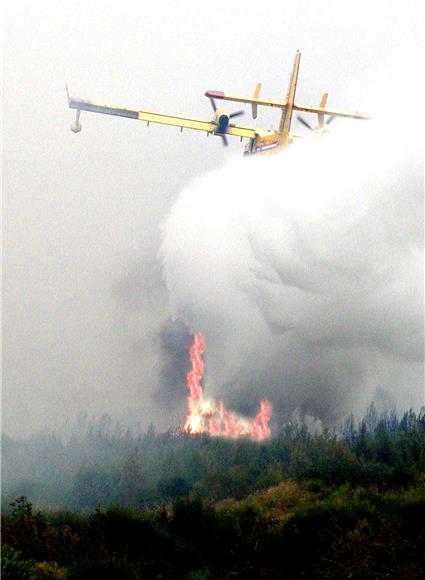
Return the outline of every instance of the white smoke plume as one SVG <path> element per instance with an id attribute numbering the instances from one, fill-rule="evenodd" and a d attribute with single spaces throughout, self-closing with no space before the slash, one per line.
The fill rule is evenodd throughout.
<path id="1" fill-rule="evenodd" d="M 336 120 L 331 135 L 309 139 L 280 154 L 233 160 L 220 170 L 197 181 L 182 193 L 166 222 L 161 253 L 173 314 L 206 336 L 207 394 L 222 397 L 241 412 L 252 413 L 261 397 L 269 397 L 279 418 L 284 418 L 297 409 L 330 421 L 348 412 L 361 412 L 373 400 L 385 399 L 386 403 L 404 408 L 423 404 L 423 249 L 422 212 L 423 174 L 421 137 L 405 128 L 398 130 L 387 119 L 349 124 Z"/>

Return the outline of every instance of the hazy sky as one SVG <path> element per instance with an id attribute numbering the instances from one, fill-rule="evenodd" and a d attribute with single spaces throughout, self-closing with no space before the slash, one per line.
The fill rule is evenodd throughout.
<path id="1" fill-rule="evenodd" d="M 154 420 L 161 428 L 178 422 L 181 407 L 161 407 L 153 394 L 161 390 L 162 368 L 160 334 L 171 313 L 157 258 L 161 237 L 161 226 L 181 191 L 196 179 L 225 164 L 227 159 L 241 155 L 242 146 L 236 138 L 225 151 L 219 140 L 193 132 L 139 123 L 132 120 L 82 113 L 83 131 L 76 135 L 68 130 L 74 114 L 66 105 L 65 82 L 74 96 L 164 112 L 208 118 L 212 108 L 202 93 L 211 88 L 251 94 L 257 81 L 263 81 L 263 96 L 276 99 L 284 96 L 296 48 L 303 51 L 297 96 L 300 101 L 319 102 L 322 91 L 329 90 L 329 106 L 375 111 L 379 100 L 368 89 L 378 76 L 398 88 L 402 64 L 422 52 L 423 18 L 422 2 L 308 1 L 300 3 L 272 0 L 264 5 L 254 2 L 195 1 L 83 2 L 24 1 L 7 2 L 4 12 L 3 111 L 4 281 L 3 326 L 3 430 L 10 435 L 24 435 L 44 426 L 57 427 L 81 412 L 96 414 L 109 413 L 123 421 L 140 419 L 145 425 Z M 259 121 L 267 127 L 278 122 L 273 114 L 263 114 Z M 418 95 L 407 85 L 403 94 L 409 102 L 417 102 Z M 377 96 L 391 102 L 391 91 Z M 248 111 L 242 123 L 252 124 Z"/>

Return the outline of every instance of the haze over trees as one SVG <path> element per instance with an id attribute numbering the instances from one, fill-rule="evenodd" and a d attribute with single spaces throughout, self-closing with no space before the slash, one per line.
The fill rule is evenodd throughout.
<path id="1" fill-rule="evenodd" d="M 93 424 L 84 423 L 66 441 L 50 433 L 20 443 L 4 437 L 3 466 L 6 477 L 3 487 L 3 578 L 13 578 L 18 568 L 22 578 L 275 578 L 347 578 L 421 577 L 425 569 L 425 414 L 409 411 L 398 417 L 395 412 L 378 415 L 372 406 L 364 419 L 357 423 L 351 417 L 341 429 L 312 433 L 303 423 L 285 425 L 275 437 L 262 445 L 245 440 L 232 440 L 149 431 L 137 434 L 115 428 L 107 418 Z"/>
<path id="2" fill-rule="evenodd" d="M 107 416 L 93 424 L 83 418 L 75 431 L 65 440 L 53 433 L 41 434 L 21 443 L 3 436 L 3 500 L 6 504 L 21 495 L 28 496 L 37 508 L 87 510 L 100 506 L 118 505 L 125 507 L 155 507 L 166 501 L 188 494 L 217 501 L 230 496 L 238 498 L 280 482 L 284 478 L 306 479 L 317 478 L 327 484 L 380 484 L 383 480 L 388 484 L 408 484 L 414 482 L 425 469 L 425 415 L 409 411 L 400 416 L 393 412 L 379 415 L 372 405 L 365 418 L 356 424 L 350 417 L 342 427 L 313 433 L 301 422 L 287 424 L 269 442 L 258 444 L 245 439 L 230 440 L 172 433 L 158 434 L 152 429 L 141 434 L 115 427 Z"/>

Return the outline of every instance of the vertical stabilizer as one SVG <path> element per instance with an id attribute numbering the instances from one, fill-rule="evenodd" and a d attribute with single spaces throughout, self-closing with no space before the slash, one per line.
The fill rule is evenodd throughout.
<path id="1" fill-rule="evenodd" d="M 283 110 L 279 127 L 279 143 L 282 145 L 287 145 L 289 141 L 289 137 L 292 118 L 296 89 L 298 77 L 298 73 L 300 64 L 301 52 L 297 50 L 291 75 L 286 102 L 286 109 Z"/>

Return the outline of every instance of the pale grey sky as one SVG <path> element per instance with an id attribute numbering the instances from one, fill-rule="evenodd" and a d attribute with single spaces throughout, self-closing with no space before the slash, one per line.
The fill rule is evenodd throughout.
<path id="1" fill-rule="evenodd" d="M 3 309 L 3 431 L 22 436 L 46 425 L 59 428 L 67 418 L 86 411 L 90 414 L 110 413 L 119 420 L 155 421 L 161 428 L 177 422 L 178 416 L 168 416 L 152 402 L 151 394 L 159 388 L 161 363 L 158 353 L 158 328 L 169 316 L 168 298 L 158 270 L 156 256 L 161 238 L 160 226 L 182 189 L 198 177 L 223 165 L 229 157 L 241 155 L 242 145 L 235 139 L 226 151 L 218 139 L 167 127 L 146 126 L 131 120 L 82 113 L 83 131 L 75 136 L 68 128 L 75 114 L 66 107 L 65 82 L 75 96 L 183 115 L 207 117 L 212 113 L 204 91 L 213 88 L 251 94 L 257 81 L 262 81 L 264 97 L 277 98 L 284 95 L 296 48 L 303 52 L 297 97 L 308 102 L 318 102 L 323 91 L 328 89 L 330 106 L 362 110 L 376 109 L 376 90 L 371 97 L 369 87 L 375 76 L 391 77 L 397 86 L 401 64 L 422 50 L 423 15 L 422 2 L 310 1 L 299 3 L 273 0 L 263 5 L 257 2 L 152 1 L 92 2 L 23 1 L 7 2 L 4 10 L 3 103 L 4 294 Z M 268 126 L 277 118 L 265 113 L 260 119 Z M 418 97 L 406 87 L 405 96 L 412 102 Z M 243 123 L 252 124 L 248 110 Z M 391 101 L 391 93 L 382 96 Z"/>

